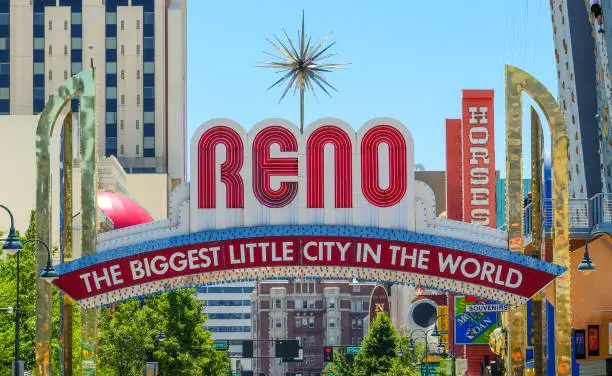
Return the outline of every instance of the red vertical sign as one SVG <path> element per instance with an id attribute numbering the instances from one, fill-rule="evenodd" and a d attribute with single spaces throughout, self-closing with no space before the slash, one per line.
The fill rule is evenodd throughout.
<path id="1" fill-rule="evenodd" d="M 496 228 L 495 197 L 495 163 L 494 140 L 494 90 L 464 90 L 462 97 L 462 133 L 463 155 L 463 221 Z"/>
<path id="2" fill-rule="evenodd" d="M 462 164 L 463 158 L 462 147 L 462 128 L 460 119 L 446 119 L 446 184 L 447 200 L 446 204 L 447 218 L 449 219 L 463 221 L 463 185 L 462 181 L 463 177 Z"/>

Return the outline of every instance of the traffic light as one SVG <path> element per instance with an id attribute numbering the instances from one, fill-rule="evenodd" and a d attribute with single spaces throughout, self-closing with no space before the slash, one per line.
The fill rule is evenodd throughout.
<path id="1" fill-rule="evenodd" d="M 324 350 L 324 362 L 333 362 L 333 347 L 325 347 Z"/>
<path id="2" fill-rule="evenodd" d="M 251 340 L 243 340 L 242 347 L 242 358 L 252 358 L 253 356 L 253 341 Z"/>

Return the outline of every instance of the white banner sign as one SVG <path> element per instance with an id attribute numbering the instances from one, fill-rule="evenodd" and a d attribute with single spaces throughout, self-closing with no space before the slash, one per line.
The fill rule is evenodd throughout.
<path id="1" fill-rule="evenodd" d="M 500 312 L 507 311 L 509 306 L 506 304 L 475 304 L 471 305 L 467 305 L 466 308 L 466 312 Z"/>

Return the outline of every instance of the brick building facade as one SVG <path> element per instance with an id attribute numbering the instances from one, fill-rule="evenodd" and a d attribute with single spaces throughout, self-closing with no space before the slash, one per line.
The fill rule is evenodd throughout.
<path id="1" fill-rule="evenodd" d="M 304 376 L 319 376 L 324 367 L 323 352 L 325 346 L 345 347 L 352 346 L 360 346 L 367 329 L 367 320 L 370 297 L 375 285 L 371 284 L 339 281 L 268 281 L 258 283 L 253 295 L 252 308 L 252 325 L 254 344 L 254 375 L 285 376 L 289 374 L 300 374 Z M 299 362 L 283 362 L 275 357 L 274 341 L 283 339 L 299 340 L 303 351 L 303 360 Z"/>

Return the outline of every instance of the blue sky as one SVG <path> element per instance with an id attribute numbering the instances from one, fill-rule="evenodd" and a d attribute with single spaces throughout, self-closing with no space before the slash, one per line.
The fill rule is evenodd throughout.
<path id="1" fill-rule="evenodd" d="M 556 97 L 557 90 L 556 73 L 549 3 L 543 0 L 486 1 L 482 0 L 458 1 L 413 1 L 401 0 L 372 2 L 339 0 L 329 1 L 262 1 L 227 0 L 210 2 L 197 0 L 188 2 L 188 134 L 189 140 L 197 127 L 211 118 L 227 117 L 239 122 L 247 129 L 264 118 L 283 117 L 299 125 L 299 98 L 288 95 L 282 103 L 277 105 L 282 89 L 265 90 L 276 80 L 275 71 L 256 67 L 257 62 L 269 60 L 262 50 L 273 52 L 265 38 L 282 35 L 283 28 L 296 39 L 303 9 L 306 15 L 306 32 L 318 41 L 333 30 L 334 50 L 340 54 L 329 61 L 351 62 L 349 69 L 334 72 L 328 77 L 338 90 L 331 99 L 320 92 L 318 104 L 309 94 L 306 101 L 306 124 L 322 117 L 338 117 L 357 128 L 373 117 L 393 117 L 405 124 L 412 133 L 415 141 L 415 159 L 429 170 L 445 170 L 444 127 L 445 119 L 461 116 L 461 89 L 495 89 L 496 167 L 504 172 L 504 64 L 512 64 L 528 71 L 546 85 Z"/>

